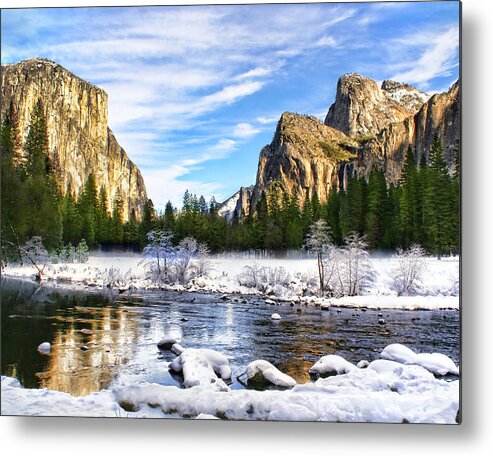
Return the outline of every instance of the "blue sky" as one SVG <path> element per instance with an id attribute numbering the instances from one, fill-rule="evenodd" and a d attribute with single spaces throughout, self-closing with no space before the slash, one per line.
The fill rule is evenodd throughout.
<path id="1" fill-rule="evenodd" d="M 109 123 L 118 140 L 143 173 L 149 195 L 160 209 L 169 199 L 179 206 L 185 189 L 209 197 L 213 195 L 221 202 L 241 186 L 254 184 L 260 148 L 271 141 L 277 121 L 284 110 L 313 115 L 323 119 L 334 98 L 337 80 L 344 73 L 357 72 L 379 81 L 391 79 L 412 84 L 429 93 L 446 90 L 458 77 L 459 2 L 332 3 L 328 4 L 106 8 L 2 10 L 2 64 L 37 56 L 54 60 L 84 79 L 105 89 L 109 95 Z"/>

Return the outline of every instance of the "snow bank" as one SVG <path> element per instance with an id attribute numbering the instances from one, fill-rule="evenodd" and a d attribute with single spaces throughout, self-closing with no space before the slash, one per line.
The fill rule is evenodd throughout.
<path id="1" fill-rule="evenodd" d="M 189 389 L 145 383 L 119 387 L 111 391 L 103 391 L 82 397 L 74 397 L 62 392 L 24 389 L 16 379 L 2 377 L 2 414 L 66 416 L 151 417 L 176 417 L 208 419 L 265 420 L 365 422 L 455 423 L 459 407 L 459 380 L 449 382 L 434 377 L 432 373 L 418 365 L 409 365 L 383 359 L 374 361 L 365 369 L 351 368 L 348 373 L 295 386 L 291 389 L 282 391 L 231 390 L 227 387 L 223 388 L 211 387 L 204 382 L 213 379 L 214 372 L 213 365 L 226 376 L 227 370 L 225 360 L 217 353 L 202 353 L 198 350 L 187 349 L 179 357 L 186 380 L 200 379 Z M 257 369 L 274 381 L 285 379 L 283 374 L 275 371 L 270 363 L 259 360 L 248 366 L 252 372 Z M 223 381 L 215 376 L 216 385 Z M 188 367 L 196 372 L 185 373 Z"/>
<path id="2" fill-rule="evenodd" d="M 402 344 L 391 344 L 384 349 L 381 353 L 381 358 L 405 364 L 413 364 L 421 366 L 434 374 L 443 376 L 448 374 L 459 375 L 459 369 L 449 357 L 440 353 L 422 353 L 418 354 Z"/>
<path id="3" fill-rule="evenodd" d="M 445 258 L 439 261 L 434 258 L 424 258 L 426 272 L 423 276 L 419 294 L 412 296 L 397 296 L 393 278 L 397 260 L 391 256 L 378 256 L 374 254 L 370 256 L 370 262 L 375 272 L 374 282 L 365 289 L 364 295 L 334 299 L 316 299 L 316 304 L 325 308 L 332 306 L 413 309 L 459 309 L 459 257 Z M 228 256 L 212 256 L 209 261 L 211 268 L 207 277 L 194 278 L 186 285 L 166 285 L 169 289 L 177 291 L 204 291 L 225 294 L 262 294 L 256 289 L 241 285 L 238 280 L 244 271 L 245 266 L 255 263 L 259 268 L 282 269 L 291 277 L 286 285 L 276 284 L 265 289 L 264 294 L 269 295 L 268 303 L 277 302 L 277 300 L 314 303 L 317 286 L 316 260 L 312 258 L 262 258 L 239 254 Z M 85 287 L 104 287 L 110 273 L 121 278 L 120 289 L 152 289 L 157 287 L 146 279 L 144 267 L 140 263 L 142 257 L 137 254 L 111 254 L 91 253 L 88 262 L 83 264 L 56 264 L 48 266 L 45 272 L 47 280 L 56 283 L 63 283 Z M 5 276 L 30 277 L 36 272 L 33 267 L 8 265 L 5 270 Z"/>
<path id="4" fill-rule="evenodd" d="M 223 380 L 231 380 L 231 370 L 229 362 L 225 356 L 213 350 L 207 349 L 184 349 L 182 353 L 172 362 L 170 363 L 169 368 L 176 372 L 183 374 L 184 380 L 183 384 L 186 388 L 190 388 L 198 386 L 210 388 L 220 391 L 226 391 L 230 389 Z"/>
<path id="5" fill-rule="evenodd" d="M 297 383 L 292 377 L 279 371 L 276 367 L 267 361 L 263 360 L 256 360 L 249 364 L 246 369 L 246 374 L 249 382 L 265 381 L 273 385 L 285 388 L 293 388 Z"/>
<path id="6" fill-rule="evenodd" d="M 321 376 L 336 375 L 345 374 L 351 371 L 357 367 L 346 360 L 342 357 L 338 355 L 327 355 L 319 359 L 309 370 L 309 374 L 317 374 Z"/>

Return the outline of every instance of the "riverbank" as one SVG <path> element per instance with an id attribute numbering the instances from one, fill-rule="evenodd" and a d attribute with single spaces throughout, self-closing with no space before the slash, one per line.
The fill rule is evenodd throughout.
<path id="1" fill-rule="evenodd" d="M 370 256 L 370 262 L 373 272 L 372 279 L 359 296 L 332 298 L 318 298 L 317 293 L 316 259 L 303 257 L 297 258 L 278 258 L 250 255 L 211 256 L 208 260 L 208 270 L 206 276 L 190 279 L 186 285 L 162 285 L 158 286 L 147 279 L 141 256 L 136 254 L 110 254 L 92 253 L 87 263 L 81 264 L 56 264 L 47 266 L 45 273 L 45 281 L 52 286 L 103 289 L 111 282 L 112 288 L 123 294 L 135 294 L 146 290 L 161 289 L 177 291 L 204 292 L 232 295 L 257 295 L 276 302 L 289 302 L 329 307 L 380 308 L 415 310 L 459 309 L 459 257 L 449 257 L 439 260 L 429 257 L 424 259 L 424 269 L 420 285 L 412 296 L 398 296 L 394 284 L 395 269 L 398 261 L 392 256 Z M 267 285 L 261 290 L 244 285 L 243 276 L 247 267 L 285 272 L 284 283 Z M 37 272 L 33 267 L 8 266 L 4 271 L 6 277 L 30 278 Z"/>

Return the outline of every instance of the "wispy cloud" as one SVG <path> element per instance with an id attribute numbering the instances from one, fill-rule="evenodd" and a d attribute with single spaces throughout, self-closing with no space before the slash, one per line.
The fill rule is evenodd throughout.
<path id="1" fill-rule="evenodd" d="M 459 31 L 458 26 L 453 26 L 441 31 L 425 32 L 408 35 L 397 39 L 391 44 L 395 47 L 395 51 L 409 58 L 401 62 L 393 64 L 388 68 L 392 71 L 395 71 L 391 78 L 400 81 L 417 84 L 420 88 L 425 89 L 429 86 L 430 81 L 435 78 L 450 76 L 453 68 L 457 67 L 458 63 Z"/>
<path id="2" fill-rule="evenodd" d="M 439 26 L 433 30 L 416 25 L 414 33 L 410 33 L 414 21 L 398 11 L 403 10 L 408 14 L 413 7 L 394 3 L 346 4 L 226 5 L 183 7 L 160 7 L 11 10 L 2 15 L 2 62 L 7 63 L 35 56 L 51 58 L 79 76 L 105 89 L 109 96 L 109 123 L 119 141 L 143 171 L 149 194 L 156 202 L 171 199 L 176 205 L 186 187 L 204 195 L 224 191 L 224 185 L 209 177 L 222 163 L 251 155 L 251 166 L 255 169 L 258 149 L 270 138 L 281 111 L 288 110 L 319 114 L 330 101 L 340 72 L 378 68 L 378 77 L 390 77 L 424 87 L 438 76 L 447 74 L 457 63 L 457 28 Z M 387 27 L 372 32 L 371 24 L 389 17 L 396 23 L 396 33 L 387 34 Z"/>

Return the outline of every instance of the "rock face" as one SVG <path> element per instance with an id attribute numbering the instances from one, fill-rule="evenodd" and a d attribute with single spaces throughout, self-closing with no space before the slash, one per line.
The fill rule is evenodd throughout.
<path id="1" fill-rule="evenodd" d="M 272 143 L 264 147 L 260 154 L 256 181 L 250 203 L 250 210 L 254 210 L 263 191 L 267 193 L 273 183 L 279 184 L 284 191 L 296 196 L 301 207 L 307 195 L 310 199 L 316 191 L 322 203 L 326 201 L 331 187 L 334 182 L 338 182 L 339 163 L 353 159 L 359 147 L 358 143 L 344 134 L 324 124 L 318 118 L 290 113 L 284 113 L 279 120 Z"/>
<path id="2" fill-rule="evenodd" d="M 358 174 L 367 176 L 374 166 L 384 170 L 389 181 L 395 183 L 399 180 L 407 149 L 410 145 L 415 152 L 416 162 L 420 161 L 423 154 L 427 161 L 435 135 L 441 139 L 444 149 L 444 155 L 449 167 L 451 167 L 455 156 L 460 151 L 460 97 L 459 82 L 457 81 L 448 92 L 433 95 L 419 110 L 416 114 L 408 117 L 402 121 L 389 124 L 372 138 L 365 143 L 355 163 L 355 169 Z"/>
<path id="3" fill-rule="evenodd" d="M 253 212 L 263 191 L 268 192 L 274 184 L 298 198 L 301 207 L 307 195 L 311 198 L 316 191 L 322 203 L 326 201 L 332 186 L 345 187 L 348 177 L 353 174 L 367 177 L 373 167 L 384 170 L 388 181 L 395 184 L 399 181 L 408 146 L 412 147 L 418 162 L 424 154 L 427 160 L 435 135 L 439 136 L 442 142 L 447 163 L 451 167 L 460 146 L 460 103 L 459 82 L 455 83 L 448 92 L 429 96 L 410 86 L 392 81 L 384 81 L 380 89 L 374 80 L 359 75 L 351 74 L 339 78 L 336 99 L 329 110 L 324 124 L 314 117 L 285 113 L 280 118 L 272 143 L 261 149 L 255 186 L 246 192 L 241 190 L 223 204 L 228 203 L 240 217 Z"/>
<path id="4" fill-rule="evenodd" d="M 93 172 L 98 188 L 104 184 L 108 195 L 110 211 L 115 197 L 118 193 L 123 200 L 124 219 L 127 220 L 132 210 L 140 218 L 142 208 L 147 198 L 144 182 L 139 170 L 118 143 L 108 126 L 108 96 L 103 90 L 79 78 L 54 62 L 44 59 L 36 58 L 23 61 L 16 64 L 2 66 L 2 97 L 1 110 L 2 116 L 8 111 L 11 101 L 16 110 L 21 137 L 24 140 L 28 133 L 31 112 L 40 99 L 44 110 L 48 124 L 50 158 L 58 162 L 60 169 L 60 187 L 64 193 L 69 186 L 76 195 L 81 191 L 89 174 Z"/>
<path id="5" fill-rule="evenodd" d="M 429 97 L 413 87 L 391 81 L 384 81 L 381 89 L 374 80 L 357 74 L 353 73 L 340 77 L 338 81 L 335 101 L 330 107 L 325 120 L 325 124 L 341 131 L 354 138 L 371 136 L 378 133 L 390 123 L 401 121 L 415 113 Z"/>
<path id="6" fill-rule="evenodd" d="M 232 221 L 236 217 L 241 219 L 249 214 L 250 208 L 250 201 L 254 189 L 254 185 L 247 187 L 241 187 L 239 191 L 229 198 L 224 202 L 218 206 L 218 215 L 225 217 L 228 221 Z"/>

